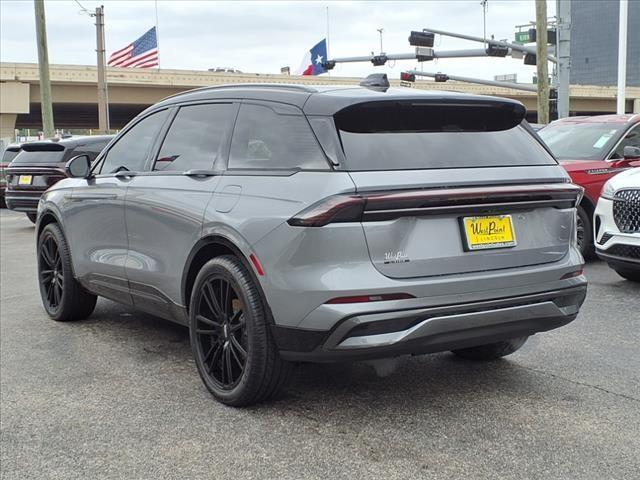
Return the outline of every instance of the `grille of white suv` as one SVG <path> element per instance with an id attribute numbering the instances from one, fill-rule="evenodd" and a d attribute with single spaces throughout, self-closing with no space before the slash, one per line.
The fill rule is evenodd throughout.
<path id="1" fill-rule="evenodd" d="M 613 210 L 614 221 L 621 232 L 626 233 L 631 233 L 640 232 L 640 189 L 626 189 L 617 192 L 614 199 Z"/>

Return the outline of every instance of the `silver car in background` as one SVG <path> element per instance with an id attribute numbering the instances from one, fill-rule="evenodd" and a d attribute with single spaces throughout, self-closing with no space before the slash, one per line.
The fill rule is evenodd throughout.
<path id="1" fill-rule="evenodd" d="M 92 167 L 82 154 L 67 164 L 69 177 L 46 192 L 39 205 L 37 223 L 39 280 L 44 307 L 53 320 L 77 320 L 91 315 L 98 295 L 189 326 L 195 363 L 205 385 L 218 400 L 237 407 L 272 398 L 286 382 L 293 361 L 346 361 L 451 350 L 462 357 L 482 360 L 498 358 L 518 350 L 530 335 L 565 325 L 575 318 L 587 292 L 582 259 L 576 248 L 575 207 L 582 193 L 523 121 L 526 111 L 520 103 L 505 99 L 440 92 L 352 87 L 318 87 L 260 84 L 204 88 L 169 97 L 140 114 L 104 150 Z"/>

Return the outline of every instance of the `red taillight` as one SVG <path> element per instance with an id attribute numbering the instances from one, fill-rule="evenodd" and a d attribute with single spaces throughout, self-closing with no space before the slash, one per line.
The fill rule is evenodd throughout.
<path id="1" fill-rule="evenodd" d="M 294 217 L 288 220 L 289 225 L 293 226 L 314 227 L 320 227 L 330 223 L 341 222 L 360 222 L 365 204 L 365 198 L 355 195 L 336 195 L 325 199 L 300 212 Z"/>
<path id="2" fill-rule="evenodd" d="M 264 271 L 259 261 L 255 255 L 254 254 L 250 254 L 250 259 L 255 269 L 259 276 L 264 276 Z"/>
<path id="3" fill-rule="evenodd" d="M 563 279 L 573 278 L 579 276 L 583 274 L 583 269 L 582 269 L 571 272 L 570 272 L 566 274 L 561 277 L 561 281 Z"/>
<path id="4" fill-rule="evenodd" d="M 415 298 L 413 295 L 405 293 L 395 293 L 393 294 L 371 295 L 365 295 L 344 297 L 340 297 L 332 299 L 326 302 L 328 304 L 337 304 L 358 303 L 373 302 L 395 300 L 399 300 L 406 299 Z"/>

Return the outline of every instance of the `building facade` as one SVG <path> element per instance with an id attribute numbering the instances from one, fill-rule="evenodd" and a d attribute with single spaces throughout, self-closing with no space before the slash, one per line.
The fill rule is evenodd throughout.
<path id="1" fill-rule="evenodd" d="M 619 0 L 571 0 L 571 63 L 570 84 L 575 85 L 589 85 L 612 86 L 617 84 L 618 53 L 619 19 Z M 640 86 L 640 0 L 628 0 L 627 73 L 627 86 Z"/>

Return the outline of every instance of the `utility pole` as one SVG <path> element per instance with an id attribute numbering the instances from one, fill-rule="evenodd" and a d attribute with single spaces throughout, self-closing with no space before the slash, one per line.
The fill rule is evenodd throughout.
<path id="1" fill-rule="evenodd" d="M 383 33 L 384 29 L 382 28 L 377 29 L 378 33 L 379 31 L 380 41 L 380 52 L 381 56 L 384 52 L 383 47 Z"/>
<path id="2" fill-rule="evenodd" d="M 100 134 L 108 134 L 110 129 L 109 118 L 107 92 L 106 71 L 105 66 L 106 62 L 105 45 L 104 28 L 104 6 L 96 7 L 95 13 L 96 25 L 97 62 L 98 106 L 98 121 Z"/>
<path id="3" fill-rule="evenodd" d="M 546 124 L 549 122 L 549 93 L 548 70 L 547 47 L 547 7 L 546 0 L 535 0 L 536 12 L 536 53 L 537 75 L 537 123 Z"/>
<path id="4" fill-rule="evenodd" d="M 625 98 L 626 76 L 627 44 L 627 34 L 628 0 L 620 0 L 619 5 L 619 32 L 618 55 L 618 67 L 617 90 L 617 114 L 625 114 Z"/>
<path id="5" fill-rule="evenodd" d="M 37 42 L 41 103 L 41 111 L 43 127 L 43 132 L 46 139 L 54 136 L 54 127 L 52 106 L 51 87 L 49 69 L 48 52 L 46 30 L 46 25 L 44 4 L 44 0 L 34 0 Z"/>

